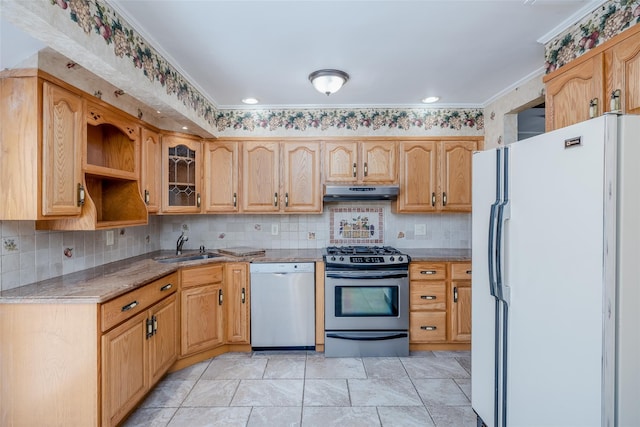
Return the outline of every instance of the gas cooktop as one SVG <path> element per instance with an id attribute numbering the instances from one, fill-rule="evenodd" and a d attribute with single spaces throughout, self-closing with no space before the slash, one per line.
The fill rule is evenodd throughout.
<path id="1" fill-rule="evenodd" d="M 377 268 L 384 268 L 385 266 L 396 267 L 409 264 L 410 257 L 397 249 L 389 246 L 330 246 L 325 249 L 324 260 L 328 267 L 348 267 L 367 268 L 375 266 Z"/>

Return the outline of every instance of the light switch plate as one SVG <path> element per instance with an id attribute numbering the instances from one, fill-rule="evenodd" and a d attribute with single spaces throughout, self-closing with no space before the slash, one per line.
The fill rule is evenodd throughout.
<path id="1" fill-rule="evenodd" d="M 106 233 L 106 245 L 109 246 L 110 246 L 114 245 L 114 231 L 112 230 L 107 230 Z"/>
<path id="2" fill-rule="evenodd" d="M 426 235 L 426 224 L 417 224 L 416 223 L 414 232 L 416 236 L 421 235 Z"/>

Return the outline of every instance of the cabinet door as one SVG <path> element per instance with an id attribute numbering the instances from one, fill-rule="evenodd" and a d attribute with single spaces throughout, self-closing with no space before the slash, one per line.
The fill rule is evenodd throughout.
<path id="1" fill-rule="evenodd" d="M 640 32 L 636 32 L 635 34 L 616 44 L 605 52 L 605 59 L 607 78 L 606 96 L 610 96 L 616 90 L 620 90 L 620 107 L 623 113 L 630 114 L 640 114 Z M 607 105 L 607 111 L 611 111 L 610 105 Z"/>
<path id="2" fill-rule="evenodd" d="M 283 210 L 287 212 L 321 212 L 322 208 L 322 201 L 320 177 L 320 144 L 315 142 L 307 143 L 286 143 L 282 145 L 283 149 L 283 177 L 284 203 Z"/>
<path id="3" fill-rule="evenodd" d="M 359 170 L 360 180 L 365 183 L 392 183 L 397 182 L 396 171 L 396 143 L 392 141 L 381 141 L 377 142 L 361 142 L 360 158 L 362 167 Z"/>
<path id="4" fill-rule="evenodd" d="M 397 207 L 397 212 L 432 212 L 436 210 L 437 174 L 437 141 L 413 142 L 403 141 L 399 143 L 400 185 Z"/>
<path id="5" fill-rule="evenodd" d="M 358 171 L 357 158 L 358 153 L 357 149 L 358 145 L 356 141 L 345 141 L 341 142 L 325 142 L 325 182 L 357 182 Z"/>
<path id="6" fill-rule="evenodd" d="M 277 212 L 280 210 L 279 179 L 279 142 L 243 142 L 242 147 L 242 183 L 242 199 L 241 197 L 242 209 L 245 212 Z"/>
<path id="7" fill-rule="evenodd" d="M 117 327 L 102 336 L 102 418 L 102 426 L 109 426 L 116 425 L 130 411 L 147 392 L 149 382 L 147 365 L 148 349 L 146 337 L 146 327 L 147 311 L 141 313 Z"/>
<path id="8" fill-rule="evenodd" d="M 150 385 L 155 384 L 159 380 L 175 361 L 178 356 L 178 328 L 179 322 L 178 315 L 177 298 L 174 294 L 157 304 L 151 309 L 150 314 L 154 334 L 149 340 L 149 365 Z"/>
<path id="9" fill-rule="evenodd" d="M 205 145 L 205 173 L 204 186 L 205 190 L 204 199 L 205 212 L 238 212 L 238 144 L 235 142 L 207 142 Z"/>
<path id="10" fill-rule="evenodd" d="M 472 196 L 472 181 L 471 177 L 472 159 L 473 152 L 476 148 L 476 141 L 443 141 L 441 146 L 440 157 L 440 195 L 441 210 L 446 211 L 471 212 Z"/>
<path id="11" fill-rule="evenodd" d="M 161 203 L 162 153 L 160 134 L 159 134 L 143 127 L 141 132 L 142 142 L 142 153 L 141 182 L 141 194 L 149 212 L 154 213 L 159 212 Z"/>
<path id="12" fill-rule="evenodd" d="M 450 263 L 450 274 L 451 278 L 450 293 L 450 307 L 449 311 L 450 315 L 451 335 L 450 340 L 458 342 L 470 342 L 471 338 L 471 263 L 465 262 L 460 263 Z"/>
<path id="13" fill-rule="evenodd" d="M 547 132 L 590 119 L 590 101 L 597 100 L 599 113 L 604 112 L 603 99 L 603 55 L 599 54 L 563 72 L 558 71 L 556 76 L 547 81 L 545 101 L 546 111 L 545 123 Z"/>
<path id="14" fill-rule="evenodd" d="M 469 342 L 471 339 L 471 283 L 468 281 L 452 281 L 451 286 L 451 305 L 450 314 L 451 334 L 450 341 L 458 341 Z"/>
<path id="15" fill-rule="evenodd" d="M 83 144 L 84 115 L 82 98 L 68 91 L 47 82 L 43 82 L 42 155 L 42 215 L 81 215 L 81 206 L 79 202 L 79 187 L 82 183 L 82 173 L 81 156 Z"/>
<path id="16" fill-rule="evenodd" d="M 181 356 L 187 356 L 202 351 L 214 348 L 224 343 L 223 318 L 223 285 L 220 283 L 184 289 L 181 296 Z"/>
<path id="17" fill-rule="evenodd" d="M 162 139 L 163 154 L 163 186 L 164 196 L 162 200 L 163 212 L 180 213 L 199 213 L 201 209 L 201 194 L 202 168 L 201 163 L 202 151 L 201 142 L 174 135 L 168 136 L 164 135 Z"/>
<path id="18" fill-rule="evenodd" d="M 225 287 L 227 291 L 227 301 L 225 302 L 226 318 L 226 342 L 236 344 L 249 344 L 250 340 L 250 305 L 249 294 L 248 263 L 228 263 L 225 267 Z"/>

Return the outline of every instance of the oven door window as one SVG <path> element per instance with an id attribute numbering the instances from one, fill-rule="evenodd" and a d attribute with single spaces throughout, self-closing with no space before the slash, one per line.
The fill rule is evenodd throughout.
<path id="1" fill-rule="evenodd" d="M 399 312 L 398 297 L 398 286 L 335 286 L 335 313 L 336 317 L 397 317 Z"/>

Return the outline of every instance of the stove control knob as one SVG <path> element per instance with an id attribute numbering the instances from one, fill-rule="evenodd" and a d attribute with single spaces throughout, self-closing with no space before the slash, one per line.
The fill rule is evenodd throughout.
<path id="1" fill-rule="evenodd" d="M 403 261 L 403 257 L 401 255 L 398 259 L 399 262 L 402 262 Z"/>
<path id="2" fill-rule="evenodd" d="M 335 261 L 336 259 L 335 255 L 334 257 L 333 255 L 331 258 L 331 261 Z"/>
<path id="3" fill-rule="evenodd" d="M 344 257 L 341 256 L 339 259 L 340 261 L 344 261 Z"/>
<path id="4" fill-rule="evenodd" d="M 392 255 L 389 259 L 392 263 L 395 259 Z"/>

